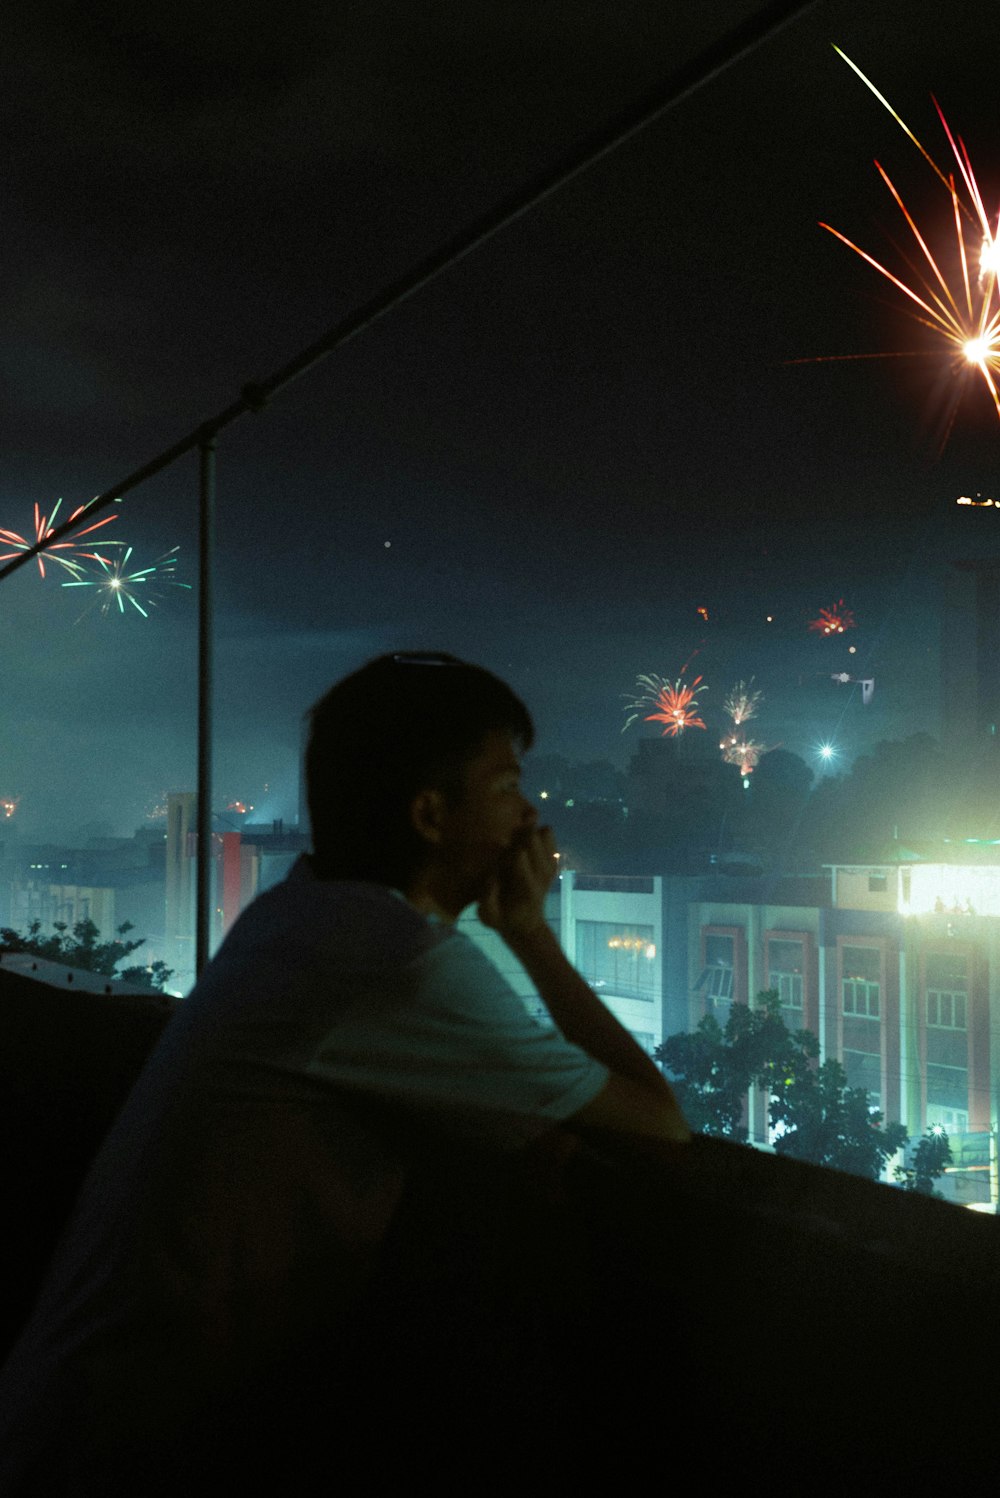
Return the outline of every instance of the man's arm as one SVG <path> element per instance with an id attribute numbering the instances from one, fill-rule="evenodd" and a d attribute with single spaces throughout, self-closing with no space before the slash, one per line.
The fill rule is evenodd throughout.
<path id="1" fill-rule="evenodd" d="M 480 905 L 479 914 L 485 923 L 495 928 L 530 975 L 551 1016 L 565 1038 L 608 1067 L 612 1074 L 600 1093 L 569 1121 L 583 1126 L 609 1129 L 672 1141 L 685 1141 L 691 1136 L 672 1091 L 660 1071 L 569 962 L 544 919 L 544 898 L 553 878 L 555 848 L 550 828 L 531 828 L 513 850 L 494 888 Z"/>

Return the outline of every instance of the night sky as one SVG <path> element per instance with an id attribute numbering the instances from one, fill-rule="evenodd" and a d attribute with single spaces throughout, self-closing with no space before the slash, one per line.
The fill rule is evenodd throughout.
<path id="1" fill-rule="evenodd" d="M 448 648 L 505 674 L 537 714 L 540 751 L 626 763 L 636 732 L 621 736 L 622 702 L 639 672 L 704 672 L 710 716 L 734 680 L 754 674 L 766 693 L 760 735 L 806 756 L 828 737 L 849 757 L 880 739 L 939 728 L 938 584 L 947 558 L 1000 553 L 1000 514 L 955 507 L 957 494 L 996 492 L 999 424 L 988 397 L 971 382 L 942 456 L 935 432 L 955 381 L 948 362 L 885 282 L 816 224 L 824 218 L 881 259 L 907 231 L 871 161 L 878 155 L 920 221 L 948 233 L 949 199 L 898 126 L 830 48 L 835 41 L 861 66 L 942 165 L 948 152 L 930 94 L 966 140 L 989 206 L 1000 201 L 996 7 L 984 0 L 946 8 L 931 0 L 819 4 L 220 439 L 216 800 L 251 799 L 262 817 L 294 815 L 300 714 L 331 680 L 383 648 Z M 271 3 L 237 15 L 175 4 L 158 17 L 114 1 L 35 8 L 0 51 L 3 175 L 0 299 L 0 526 L 25 532 L 35 503 L 79 505 L 234 400 L 245 380 L 265 378 L 330 325 L 756 9 L 736 0 L 682 8 L 643 0 L 566 4 L 372 1 L 364 7 Z M 0 584 L 3 654 L 0 795 L 17 795 L 22 832 L 131 831 L 165 791 L 195 785 L 196 594 L 166 587 L 152 617 L 103 615 L 50 564 L 44 583 L 33 565 Z M 127 498 L 108 533 L 132 543 L 136 566 L 180 545 L 179 577 L 196 582 L 197 469 L 193 456 Z M 807 619 L 844 597 L 860 626 L 838 643 L 808 633 Z M 841 670 L 877 679 L 873 705 L 828 678 Z M 812 357 L 915 350 L 920 358 L 800 363 Z"/>

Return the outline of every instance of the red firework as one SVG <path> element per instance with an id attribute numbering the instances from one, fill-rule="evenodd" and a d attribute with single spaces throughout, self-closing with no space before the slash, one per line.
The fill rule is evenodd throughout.
<path id="1" fill-rule="evenodd" d="M 61 502 L 60 498 L 49 516 L 42 515 L 38 503 L 34 504 L 34 521 L 35 535 L 33 541 L 15 532 L 0 528 L 0 543 L 12 544 L 16 550 L 0 555 L 0 562 L 14 559 L 18 555 L 30 550 L 31 546 L 47 539 L 54 531 L 54 522 Z M 78 577 L 83 569 L 71 558 L 57 554 L 66 551 L 74 552 L 78 556 L 99 560 L 96 554 L 82 551 L 78 544 L 81 538 L 112 522 L 117 516 L 111 515 L 79 530 L 64 541 L 54 543 L 47 551 L 48 558 Z M 69 522 L 85 517 L 88 505 L 80 505 L 69 518 Z M 36 559 L 41 577 L 45 577 L 44 553 L 38 552 Z"/>
<path id="2" fill-rule="evenodd" d="M 705 689 L 700 674 L 689 686 L 680 678 L 673 682 L 653 674 L 638 676 L 636 686 L 643 689 L 639 696 L 628 701 L 628 707 L 636 710 L 626 719 L 623 731 L 641 715 L 645 721 L 655 721 L 664 723 L 663 736 L 677 737 L 687 728 L 705 729 L 706 725 L 698 715 L 698 705 L 695 700 Z M 643 707 L 651 707 L 655 710 L 647 714 L 640 714 Z"/>
<path id="3" fill-rule="evenodd" d="M 809 629 L 826 635 L 841 634 L 847 630 L 857 626 L 852 611 L 846 607 L 844 600 L 840 599 L 830 609 L 821 609 L 817 618 L 809 621 Z"/>

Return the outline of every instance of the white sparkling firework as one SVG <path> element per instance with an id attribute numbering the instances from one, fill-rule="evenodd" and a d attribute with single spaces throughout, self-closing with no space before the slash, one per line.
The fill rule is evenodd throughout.
<path id="1" fill-rule="evenodd" d="M 145 568 L 128 570 L 133 549 L 129 546 L 122 556 L 113 560 L 95 554 L 92 559 L 97 563 L 100 570 L 88 576 L 64 583 L 63 587 L 89 587 L 99 590 L 98 599 L 102 615 L 107 616 L 116 607 L 121 614 L 125 614 L 127 603 L 145 618 L 149 617 L 148 608 L 155 606 L 157 599 L 152 595 L 156 585 L 163 584 L 189 589 L 191 585 L 178 581 L 174 575 L 179 547 L 175 547 Z"/>

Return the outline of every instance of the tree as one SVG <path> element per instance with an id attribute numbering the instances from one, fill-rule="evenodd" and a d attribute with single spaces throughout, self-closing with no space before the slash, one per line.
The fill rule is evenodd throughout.
<path id="1" fill-rule="evenodd" d="M 693 1033 L 678 1033 L 668 1038 L 654 1053 L 657 1060 L 670 1072 L 673 1089 L 691 1127 L 696 1131 L 746 1142 L 748 1132 L 741 1120 L 749 1088 L 786 1046 L 790 1036 L 780 1016 L 780 1006 L 759 1003 L 772 995 L 761 994 L 754 1010 L 743 1004 L 732 1004 L 724 1030 L 712 1015 L 705 1016 Z"/>
<path id="2" fill-rule="evenodd" d="M 9 928 L 0 928 L 0 951 L 29 953 L 46 960 L 111 977 L 118 977 L 134 986 L 161 991 L 174 972 L 160 960 L 149 966 L 131 966 L 121 973 L 117 972 L 118 964 L 144 944 L 146 939 L 126 940 L 127 933 L 133 929 L 133 924 L 126 921 L 117 928 L 117 937 L 101 943 L 99 928 L 88 918 L 74 923 L 71 935 L 67 935 L 68 922 L 53 922 L 53 935 L 41 936 L 41 921 L 31 921 L 26 935 Z"/>
<path id="3" fill-rule="evenodd" d="M 783 1060 L 779 1075 L 772 1078 L 769 1117 L 774 1134 L 775 1153 L 832 1167 L 875 1180 L 880 1178 L 888 1160 L 905 1144 L 909 1133 L 901 1123 L 884 1124 L 882 1112 L 872 1107 L 867 1089 L 848 1087 L 846 1073 L 840 1062 L 830 1058 L 817 1067 L 818 1041 L 811 1032 L 801 1031 L 789 1038 L 793 1049 Z"/>
<path id="4" fill-rule="evenodd" d="M 906 1164 L 896 1167 L 894 1174 L 902 1189 L 933 1196 L 941 1194 L 934 1190 L 934 1181 L 943 1175 L 946 1167 L 952 1163 L 953 1158 L 946 1131 L 938 1127 L 931 1127 L 916 1144 Z"/>
<path id="5" fill-rule="evenodd" d="M 672 1035 L 656 1050 L 656 1059 L 669 1070 L 678 1099 L 693 1129 L 745 1141 L 748 1133 L 741 1121 L 746 1094 L 751 1086 L 763 1087 L 769 1095 L 769 1115 L 775 1152 L 878 1180 L 887 1162 L 908 1139 L 907 1129 L 897 1122 L 883 1127 L 882 1113 L 872 1107 L 866 1089 L 848 1087 L 843 1065 L 831 1059 L 818 1066 L 819 1041 L 809 1030 L 789 1031 L 782 1017 L 779 995 L 773 989 L 758 994 L 753 1007 L 733 1003 L 724 1030 L 712 1016 L 706 1016 L 692 1035 Z"/>

